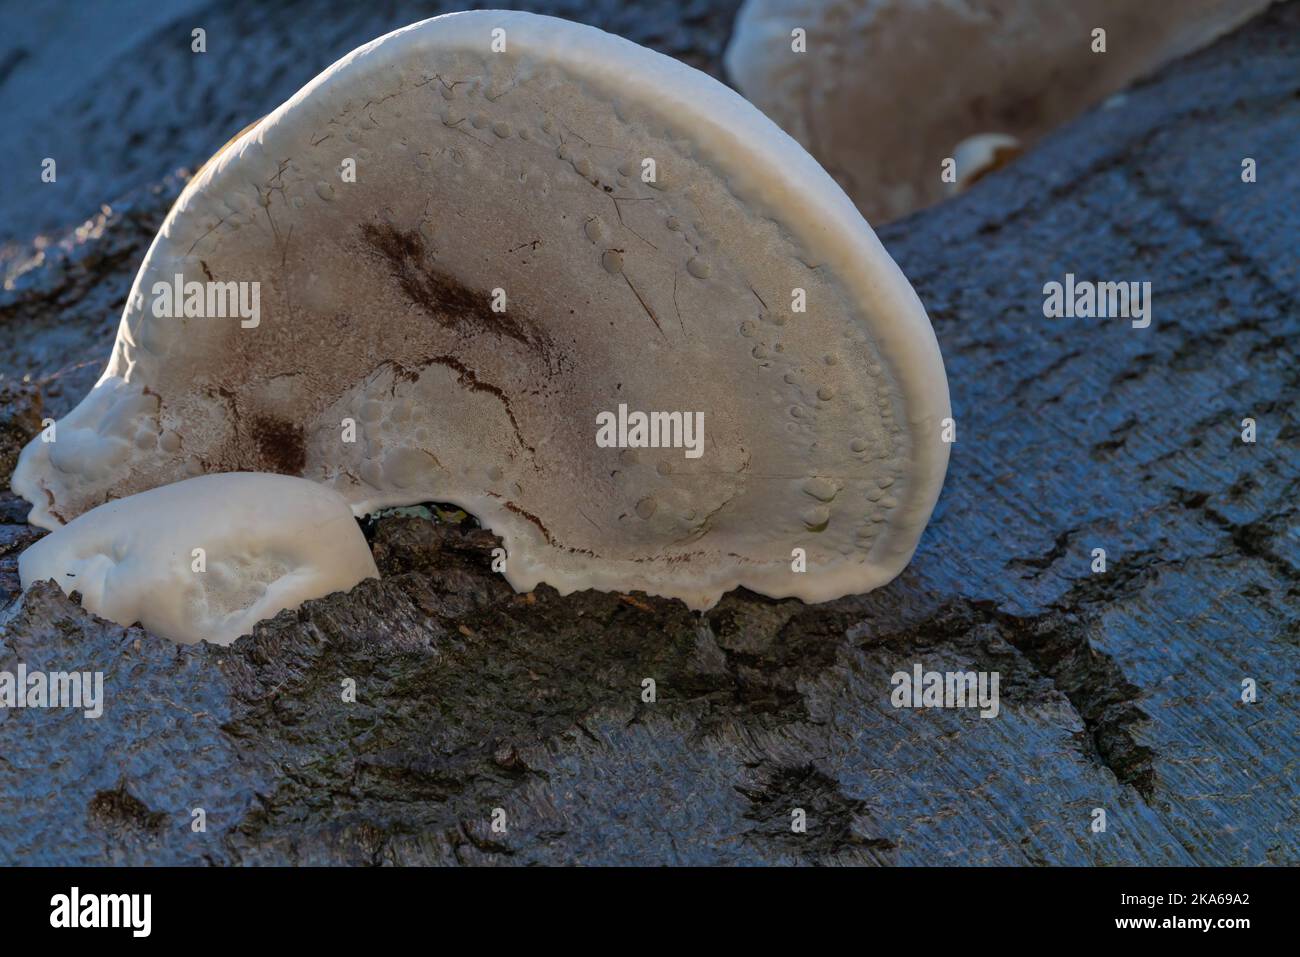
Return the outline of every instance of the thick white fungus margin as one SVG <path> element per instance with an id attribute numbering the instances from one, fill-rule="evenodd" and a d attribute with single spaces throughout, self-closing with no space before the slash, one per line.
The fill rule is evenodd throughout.
<path id="1" fill-rule="evenodd" d="M 185 645 L 205 641 L 226 646 L 251 631 L 256 622 L 379 575 L 366 541 L 346 501 L 330 488 L 299 478 L 263 473 L 233 473 L 201 476 L 112 501 L 93 509 L 29 547 L 18 559 L 22 588 L 51 578 L 67 593 L 80 592 L 84 608 L 119 625 L 139 623 L 152 632 Z"/>

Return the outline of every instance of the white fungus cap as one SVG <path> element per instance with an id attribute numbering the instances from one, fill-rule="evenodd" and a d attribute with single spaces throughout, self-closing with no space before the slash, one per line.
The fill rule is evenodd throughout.
<path id="1" fill-rule="evenodd" d="M 19 568 L 23 589 L 50 578 L 66 593 L 80 592 L 84 608 L 119 625 L 139 623 L 153 633 L 187 645 L 202 640 L 225 646 L 251 631 L 256 622 L 379 575 L 367 544 L 346 501 L 333 490 L 303 479 L 271 474 L 236 473 L 201 476 L 100 505 L 32 545 L 20 555 Z"/>
<path id="2" fill-rule="evenodd" d="M 724 59 L 729 77 L 749 100 L 803 144 L 831 173 L 873 223 L 890 221 L 945 197 L 940 164 L 957 141 L 993 129 L 1021 140 L 1027 146 L 1138 78 L 1228 32 L 1269 4 L 1269 0 L 961 0 L 747 0 L 740 12 Z M 1093 53 L 1093 29 L 1106 30 L 1106 53 Z M 793 49 L 796 30 L 803 30 L 804 52 Z"/>
<path id="3" fill-rule="evenodd" d="M 35 441 L 23 451 L 12 486 L 33 504 L 31 522 L 52 526 L 106 500 L 203 472 L 251 470 L 301 475 L 336 489 L 359 515 L 381 507 L 440 500 L 463 507 L 504 540 L 507 580 L 517 588 L 641 590 L 707 608 L 734 586 L 816 602 L 872 589 L 894 578 L 912 556 L 942 485 L 949 449 L 940 437 L 950 401 L 936 338 L 914 291 L 845 194 L 803 149 L 733 91 L 686 65 L 585 25 L 530 14 L 486 11 L 443 16 L 391 33 L 347 55 L 214 158 L 178 199 L 140 269 L 107 370 L 92 392 L 57 426 L 57 442 Z M 259 319 L 158 316 L 155 289 L 180 275 L 186 284 L 259 283 Z M 597 442 L 599 418 L 625 412 L 704 417 L 698 456 L 677 447 L 609 447 Z"/>
<path id="4" fill-rule="evenodd" d="M 949 191 L 954 194 L 964 192 L 981 179 L 1014 161 L 1024 151 L 1020 141 L 1008 135 L 996 133 L 983 133 L 965 138 L 952 149 L 956 177 L 954 182 L 948 185 Z"/>

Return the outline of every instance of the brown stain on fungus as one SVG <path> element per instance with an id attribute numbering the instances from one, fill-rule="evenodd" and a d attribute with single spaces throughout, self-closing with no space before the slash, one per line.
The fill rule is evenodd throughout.
<path id="1" fill-rule="evenodd" d="M 429 365 L 439 365 L 457 372 L 459 384 L 473 392 L 489 393 L 500 401 L 511 424 L 517 440 L 530 454 L 535 455 L 537 450 L 525 438 L 511 405 L 509 395 L 501 388 L 480 380 L 475 372 L 455 357 L 446 355 L 430 356 L 425 363 Z"/>
<path id="2" fill-rule="evenodd" d="M 267 416 L 256 416 L 249 424 L 249 432 L 265 470 L 281 474 L 301 476 L 306 464 L 306 444 L 303 429 L 294 423 Z"/>
<path id="3" fill-rule="evenodd" d="M 417 230 L 403 231 L 390 224 L 364 223 L 361 227 L 362 236 L 369 247 L 383 258 L 403 292 L 411 302 L 445 328 L 461 333 L 485 333 L 513 340 L 546 357 L 550 354 L 550 339 L 529 322 L 518 318 L 516 310 L 497 312 L 491 308 L 491 295 L 472 290 L 453 277 L 431 267 L 425 241 Z"/>

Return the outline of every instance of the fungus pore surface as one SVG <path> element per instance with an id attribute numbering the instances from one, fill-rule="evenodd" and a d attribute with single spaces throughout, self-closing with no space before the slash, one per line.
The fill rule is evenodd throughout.
<path id="1" fill-rule="evenodd" d="M 353 587 L 364 579 L 379 576 L 369 548 L 346 501 L 334 491 L 304 479 L 272 474 L 239 473 L 201 476 L 102 504 L 30 546 L 18 559 L 23 588 L 50 578 L 67 593 L 79 592 L 87 610 L 125 626 L 138 622 L 154 633 L 184 644 L 205 640 L 224 645 L 251 631 L 255 623 L 308 600 Z"/>
<path id="2" fill-rule="evenodd" d="M 504 539 L 511 585 L 648 591 L 706 608 L 733 586 L 817 601 L 878 587 L 910 559 L 942 485 L 948 454 L 940 423 L 950 414 L 945 374 L 930 322 L 909 284 L 841 189 L 802 148 L 731 90 L 683 64 L 592 28 L 528 14 L 487 11 L 444 16 L 391 33 L 350 53 L 217 155 L 177 200 L 138 274 L 107 369 L 91 393 L 57 426 L 55 442 L 37 438 L 23 453 L 12 486 L 34 504 L 30 520 L 50 528 L 108 500 L 203 473 L 250 470 L 302 476 L 338 491 L 358 515 L 385 506 L 444 500 L 466 509 Z"/>

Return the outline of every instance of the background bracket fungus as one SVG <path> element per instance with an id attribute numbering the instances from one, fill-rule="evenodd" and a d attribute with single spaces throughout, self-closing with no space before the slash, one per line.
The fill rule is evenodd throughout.
<path id="1" fill-rule="evenodd" d="M 943 199 L 947 192 L 939 166 L 957 142 L 993 131 L 1031 147 L 1043 136 L 1154 69 L 1206 44 L 1261 11 L 1272 0 L 1071 0 L 1057 4 L 1034 0 L 746 0 L 726 52 L 726 71 L 739 90 L 821 161 L 867 216 L 878 225 Z M 801 50 L 791 41 L 793 31 L 802 32 Z"/>
<path id="2" fill-rule="evenodd" d="M 951 411 L 936 338 L 917 296 L 847 196 L 802 148 L 730 89 L 681 63 L 590 27 L 530 14 L 487 11 L 442 16 L 387 34 L 344 57 L 213 158 L 177 200 L 138 273 L 108 366 L 96 387 L 58 426 L 57 442 L 33 441 L 22 453 L 12 487 L 34 504 L 30 520 L 50 528 L 106 501 L 205 472 L 262 471 L 301 476 L 338 491 L 356 513 L 434 500 L 462 506 L 501 537 L 509 555 L 505 576 L 517 588 L 641 590 L 706 609 L 734 586 L 816 602 L 870 590 L 892 579 L 910 559 L 940 491 L 949 454 L 939 424 Z M 596 422 L 620 408 L 703 422 L 702 455 L 686 457 L 679 447 L 598 444 Z M 163 318 L 149 304 L 169 284 L 258 290 L 256 318 L 203 308 Z M 807 572 L 791 568 L 796 549 L 806 554 Z M 354 159 L 355 177 L 339 176 L 344 159 Z"/>
<path id="3" fill-rule="evenodd" d="M 79 592 L 85 609 L 121 625 L 139 623 L 156 634 L 186 644 L 204 640 L 225 646 L 251 631 L 256 622 L 379 575 L 368 546 L 346 502 L 333 490 L 301 479 L 272 474 L 236 473 L 201 476 L 102 504 L 32 545 L 19 558 L 22 587 L 53 579 L 65 593 Z"/>

